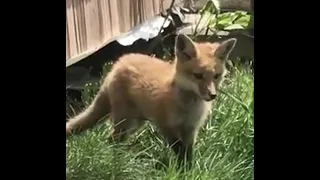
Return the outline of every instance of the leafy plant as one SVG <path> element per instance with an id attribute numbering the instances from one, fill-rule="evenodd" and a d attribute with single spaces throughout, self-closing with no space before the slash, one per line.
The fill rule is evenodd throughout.
<path id="1" fill-rule="evenodd" d="M 241 11 L 229 12 L 221 13 L 219 1 L 215 0 L 208 0 L 206 4 L 200 11 L 200 15 L 201 15 L 200 19 L 197 24 L 193 35 L 196 36 L 197 33 L 202 31 L 203 29 L 207 28 L 214 32 L 220 31 L 222 30 L 227 31 L 241 29 L 246 29 L 251 28 L 252 24 L 249 23 L 251 19 L 253 16 L 249 14 L 245 11 Z"/>

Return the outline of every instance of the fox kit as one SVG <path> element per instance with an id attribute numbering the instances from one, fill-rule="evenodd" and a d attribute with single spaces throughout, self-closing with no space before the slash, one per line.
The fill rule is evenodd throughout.
<path id="1" fill-rule="evenodd" d="M 193 146 L 197 137 L 199 129 L 205 122 L 209 113 L 212 108 L 212 101 L 216 98 L 218 89 L 226 73 L 225 64 L 230 53 L 233 49 L 236 43 L 236 39 L 232 38 L 220 43 L 198 43 L 194 42 L 185 35 L 181 34 L 176 37 L 175 46 L 175 60 L 171 63 L 152 57 L 140 54 L 128 54 L 121 57 L 114 65 L 101 86 L 99 91 L 90 106 L 80 114 L 70 119 L 66 125 L 66 131 L 67 135 L 85 130 L 93 126 L 109 114 L 115 126 L 112 134 L 112 138 L 119 141 L 123 141 L 131 134 L 143 126 L 146 120 L 150 120 L 159 127 L 160 131 L 177 155 L 180 162 L 185 158 L 189 163 L 192 159 Z"/>

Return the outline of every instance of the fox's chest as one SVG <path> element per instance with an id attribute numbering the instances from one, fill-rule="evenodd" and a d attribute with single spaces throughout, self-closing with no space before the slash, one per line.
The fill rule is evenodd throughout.
<path id="1" fill-rule="evenodd" d="M 183 123 L 185 125 L 194 127 L 201 126 L 204 124 L 208 116 L 212 106 L 211 103 L 205 102 L 201 100 L 197 101 L 193 101 L 185 104 L 177 109 L 178 111 L 179 119 L 179 123 Z"/>

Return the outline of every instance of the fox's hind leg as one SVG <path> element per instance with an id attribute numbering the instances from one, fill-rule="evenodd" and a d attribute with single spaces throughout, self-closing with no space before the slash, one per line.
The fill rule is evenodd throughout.
<path id="1" fill-rule="evenodd" d="M 114 130 L 111 136 L 113 140 L 120 142 L 123 141 L 127 140 L 129 136 L 133 134 L 144 125 L 144 122 L 138 120 L 130 117 L 128 119 L 128 117 L 126 118 L 121 118 L 115 119 L 114 124 Z"/>
<path id="2" fill-rule="evenodd" d="M 137 118 L 141 117 L 141 114 L 135 104 L 131 99 L 128 93 L 128 89 L 126 86 L 127 82 L 122 81 L 118 78 L 117 80 L 110 83 L 110 90 L 109 90 L 111 109 L 111 119 L 113 122 L 114 130 L 112 134 L 109 138 L 109 140 L 118 141 L 122 141 L 126 140 L 129 136 L 137 131 L 140 127 L 144 125 L 144 122 Z"/>
<path id="3" fill-rule="evenodd" d="M 122 100 L 123 101 L 118 101 L 113 103 L 112 110 L 112 114 L 111 118 L 113 122 L 114 128 L 114 130 L 110 138 L 115 141 L 121 142 L 122 141 L 126 140 L 129 136 L 133 134 L 144 125 L 144 121 L 138 118 L 140 116 L 139 115 L 134 107 L 135 106 L 132 106 L 130 102 L 126 102 Z"/>

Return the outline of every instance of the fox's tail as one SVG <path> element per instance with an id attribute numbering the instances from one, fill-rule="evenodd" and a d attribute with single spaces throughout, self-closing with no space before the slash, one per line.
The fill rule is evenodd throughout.
<path id="1" fill-rule="evenodd" d="M 88 129 L 92 127 L 99 122 L 104 120 L 107 118 L 103 118 L 110 113 L 111 109 L 108 92 L 107 93 L 107 88 L 104 88 L 99 90 L 99 91 L 92 102 L 89 106 L 89 107 L 79 114 L 69 120 L 66 124 L 66 135 L 68 136 L 74 133 L 79 133 Z"/>

